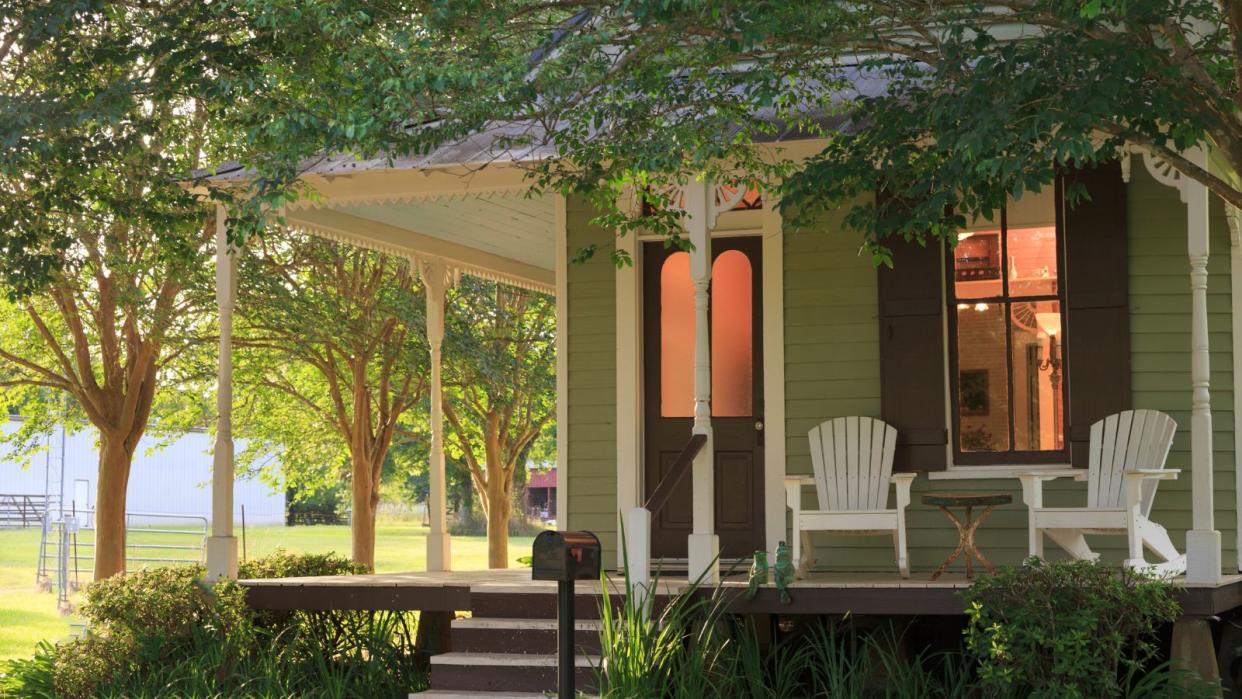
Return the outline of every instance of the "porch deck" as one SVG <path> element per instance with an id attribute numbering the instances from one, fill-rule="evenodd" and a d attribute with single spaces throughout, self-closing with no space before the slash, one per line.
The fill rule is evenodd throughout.
<path id="1" fill-rule="evenodd" d="M 240 580 L 240 584 L 247 589 L 247 602 L 253 608 L 271 610 L 371 610 L 475 611 L 511 604 L 533 607 L 554 607 L 556 583 L 531 580 L 529 568 L 503 570 L 388 573 L 362 575 Z M 792 585 L 793 604 L 781 605 L 774 585 L 766 584 L 752 601 L 740 595 L 746 587 L 746 575 L 729 577 L 724 582 L 730 610 L 741 614 L 821 614 L 958 615 L 964 612 L 959 592 L 970 585 L 963 575 L 948 573 L 932 582 L 929 572 L 915 572 L 911 579 L 903 580 L 894 573 L 863 572 L 814 573 Z M 1242 574 L 1225 576 L 1218 584 L 1186 583 L 1183 577 L 1174 579 L 1185 618 L 1214 616 L 1242 606 Z M 578 606 L 582 614 L 593 615 L 602 591 L 598 582 L 586 581 L 577 583 Z M 661 595 L 676 594 L 689 585 L 685 577 L 665 576 L 659 580 Z M 609 595 L 619 595 L 624 583 L 618 576 L 609 575 Z"/>

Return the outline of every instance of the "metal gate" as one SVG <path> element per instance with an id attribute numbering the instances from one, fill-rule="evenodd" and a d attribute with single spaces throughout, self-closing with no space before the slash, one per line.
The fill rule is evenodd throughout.
<path id="1" fill-rule="evenodd" d="M 36 583 L 42 590 L 56 590 L 61 608 L 67 607 L 69 594 L 91 579 L 95 561 L 95 510 L 66 511 L 63 516 L 49 511 L 44 519 Z M 204 564 L 205 544 L 208 533 L 208 519 L 204 516 L 146 512 L 126 512 L 126 570 L 133 571 L 155 565 Z"/>

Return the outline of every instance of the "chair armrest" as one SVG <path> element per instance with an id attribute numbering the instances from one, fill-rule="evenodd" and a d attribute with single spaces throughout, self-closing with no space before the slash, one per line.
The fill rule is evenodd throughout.
<path id="1" fill-rule="evenodd" d="M 904 510 L 910 503 L 910 492 L 912 484 L 917 476 L 917 473 L 899 473 L 891 475 L 890 482 L 896 486 L 897 506 L 897 510 Z"/>
<path id="2" fill-rule="evenodd" d="M 1127 480 L 1145 480 L 1149 479 L 1162 480 L 1173 480 L 1178 478 L 1180 473 L 1180 469 L 1136 469 L 1123 471 L 1123 477 Z"/>
<path id="3" fill-rule="evenodd" d="M 1123 471 L 1123 490 L 1128 516 L 1141 515 L 1146 516 L 1147 512 L 1141 512 L 1143 485 L 1147 480 L 1169 480 L 1176 479 L 1181 471 L 1176 469 L 1136 469 Z"/>
<path id="4" fill-rule="evenodd" d="M 786 497 L 786 506 L 797 513 L 801 508 L 801 493 L 803 485 L 812 485 L 816 482 L 813 476 L 785 476 L 783 480 Z"/>
<path id="5" fill-rule="evenodd" d="M 1060 478 L 1073 478 L 1074 480 L 1081 481 L 1087 479 L 1087 470 L 1083 469 L 1051 469 L 1047 470 L 1030 471 L 1019 474 L 1019 479 L 1029 479 L 1041 481 L 1048 481 Z"/>

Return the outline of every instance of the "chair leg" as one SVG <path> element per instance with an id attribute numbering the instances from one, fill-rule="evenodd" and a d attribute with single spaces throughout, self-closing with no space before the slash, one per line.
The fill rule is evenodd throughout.
<path id="1" fill-rule="evenodd" d="M 1044 529 L 1043 531 L 1050 539 L 1073 557 L 1080 560 L 1097 560 L 1100 554 L 1092 551 L 1089 547 L 1081 530 L 1075 529 Z"/>
<path id="2" fill-rule="evenodd" d="M 795 575 L 797 579 L 805 579 L 810 566 L 814 561 L 813 554 L 814 550 L 810 531 L 799 531 L 795 540 Z"/>
<path id="3" fill-rule="evenodd" d="M 1167 563 L 1178 559 L 1183 556 L 1176 548 L 1170 538 L 1166 529 L 1162 526 L 1144 518 L 1139 521 L 1139 532 L 1143 545 Z"/>
<path id="4" fill-rule="evenodd" d="M 904 579 L 908 579 L 910 576 L 907 546 L 905 532 L 901 527 L 892 531 L 896 560 L 900 575 Z"/>
<path id="5" fill-rule="evenodd" d="M 1035 526 L 1033 522 L 1028 526 L 1028 545 L 1029 557 L 1043 559 L 1044 557 L 1044 550 L 1043 531 Z"/>
<path id="6" fill-rule="evenodd" d="M 792 538 L 791 546 L 793 563 L 796 571 L 801 571 L 803 553 L 802 550 L 802 543 L 804 538 L 804 534 L 799 528 L 800 523 L 795 516 L 794 525 L 791 532 Z M 776 554 L 774 551 L 772 554 L 774 563 Z"/>

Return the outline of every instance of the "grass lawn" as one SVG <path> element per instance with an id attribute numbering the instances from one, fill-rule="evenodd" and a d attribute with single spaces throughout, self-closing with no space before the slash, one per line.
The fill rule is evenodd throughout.
<path id="1" fill-rule="evenodd" d="M 55 592 L 43 593 L 36 591 L 35 580 L 39 541 L 39 529 L 22 530 L 0 530 L 0 659 L 29 656 L 39 640 L 59 640 L 69 634 L 71 617 L 62 616 L 56 609 Z M 348 526 L 251 527 L 246 530 L 246 556 L 251 557 L 263 556 L 280 547 L 293 552 L 321 553 L 332 551 L 345 555 L 351 550 Z M 382 521 L 377 525 L 376 566 L 378 572 L 399 572 L 425 569 L 425 539 L 428 529 L 414 522 Z M 453 565 L 456 570 L 486 569 L 487 565 L 486 537 L 453 537 L 452 547 Z M 532 538 L 514 536 L 510 541 L 511 565 L 518 566 L 517 557 L 529 555 Z M 83 571 L 82 581 L 89 580 L 89 571 Z"/>

